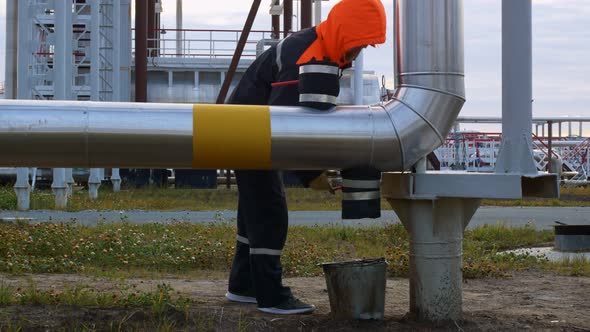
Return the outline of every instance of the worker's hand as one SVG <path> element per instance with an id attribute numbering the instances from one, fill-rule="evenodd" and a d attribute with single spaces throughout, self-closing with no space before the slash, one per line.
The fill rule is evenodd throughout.
<path id="1" fill-rule="evenodd" d="M 341 189 L 341 178 L 329 177 L 327 174 L 327 170 L 319 176 L 314 179 L 307 185 L 314 190 L 323 191 L 327 191 L 333 194 L 336 192 L 334 191 Z"/>

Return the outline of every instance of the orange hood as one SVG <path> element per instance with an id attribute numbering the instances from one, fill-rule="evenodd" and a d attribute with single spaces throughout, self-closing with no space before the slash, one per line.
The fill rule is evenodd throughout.
<path id="1" fill-rule="evenodd" d="M 301 64 L 306 63 L 314 59 L 318 61 L 329 59 L 329 61 L 336 62 L 341 68 L 350 64 L 344 61 L 344 56 L 347 51 L 353 48 L 365 45 L 374 45 L 384 43 L 386 38 L 386 16 L 384 7 L 380 0 L 342 0 L 333 7 L 326 20 L 320 23 L 316 28 L 317 38 L 299 58 L 296 64 Z"/>

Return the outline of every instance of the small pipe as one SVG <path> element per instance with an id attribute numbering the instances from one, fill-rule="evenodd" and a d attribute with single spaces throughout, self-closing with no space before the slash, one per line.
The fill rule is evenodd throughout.
<path id="1" fill-rule="evenodd" d="M 314 3 L 315 7 L 314 12 L 314 25 L 316 26 L 320 24 L 322 20 L 322 0 L 315 0 Z"/>
<path id="2" fill-rule="evenodd" d="M 548 160 L 547 169 L 548 173 L 552 173 L 552 164 L 553 156 L 552 158 L 553 150 L 553 123 L 552 121 L 548 121 Z"/>
<path id="3" fill-rule="evenodd" d="M 284 0 L 283 5 L 283 16 L 284 14 L 283 19 L 284 20 L 283 25 L 283 38 L 287 37 L 292 31 L 293 9 L 293 0 Z"/>
<path id="4" fill-rule="evenodd" d="M 312 27 L 312 0 L 300 0 L 301 4 L 300 12 L 301 18 L 300 28 L 301 30 Z"/>
<path id="5" fill-rule="evenodd" d="M 147 46 L 148 50 L 148 57 L 157 57 L 156 42 L 156 34 L 157 24 L 156 26 L 155 1 L 157 0 L 147 0 L 147 38 L 148 42 Z"/>
<path id="6" fill-rule="evenodd" d="M 272 15 L 271 22 L 272 32 L 272 36 L 270 36 L 274 39 L 279 39 L 280 37 L 280 16 L 278 15 Z"/>
<path id="7" fill-rule="evenodd" d="M 183 55 L 183 30 L 182 32 L 183 26 L 183 7 L 182 9 L 183 0 L 177 0 L 176 5 L 176 30 L 177 28 L 176 35 L 176 52 L 178 57 L 182 57 Z"/>
<path id="8" fill-rule="evenodd" d="M 241 34 L 233 56 L 231 61 L 230 66 L 224 80 L 217 99 L 216 104 L 224 104 L 232 80 L 235 73 L 244 48 L 246 43 L 257 13 L 261 2 L 261 0 L 254 0 L 244 26 L 243 30 Z"/>

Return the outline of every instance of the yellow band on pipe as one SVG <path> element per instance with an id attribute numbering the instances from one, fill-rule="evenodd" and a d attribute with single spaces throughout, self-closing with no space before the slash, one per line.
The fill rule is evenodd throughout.
<path id="1" fill-rule="evenodd" d="M 270 110 L 268 106 L 224 105 L 215 105 L 199 104 L 193 106 L 193 168 L 214 169 L 224 168 L 241 169 L 271 169 L 271 143 Z"/>

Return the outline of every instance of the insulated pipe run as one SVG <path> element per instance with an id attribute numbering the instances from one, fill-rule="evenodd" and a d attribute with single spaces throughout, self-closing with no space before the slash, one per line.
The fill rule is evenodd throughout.
<path id="1" fill-rule="evenodd" d="M 399 65 L 398 86 L 391 101 L 385 104 L 369 106 L 340 106 L 325 112 L 303 107 L 265 106 L 157 104 L 72 102 L 52 101 L 0 101 L 0 165 L 7 166 L 153 167 L 212 169 L 340 169 L 360 167 L 371 167 L 384 171 L 399 171 L 407 169 L 443 143 L 464 102 L 462 1 L 416 0 L 397 0 Z"/>

